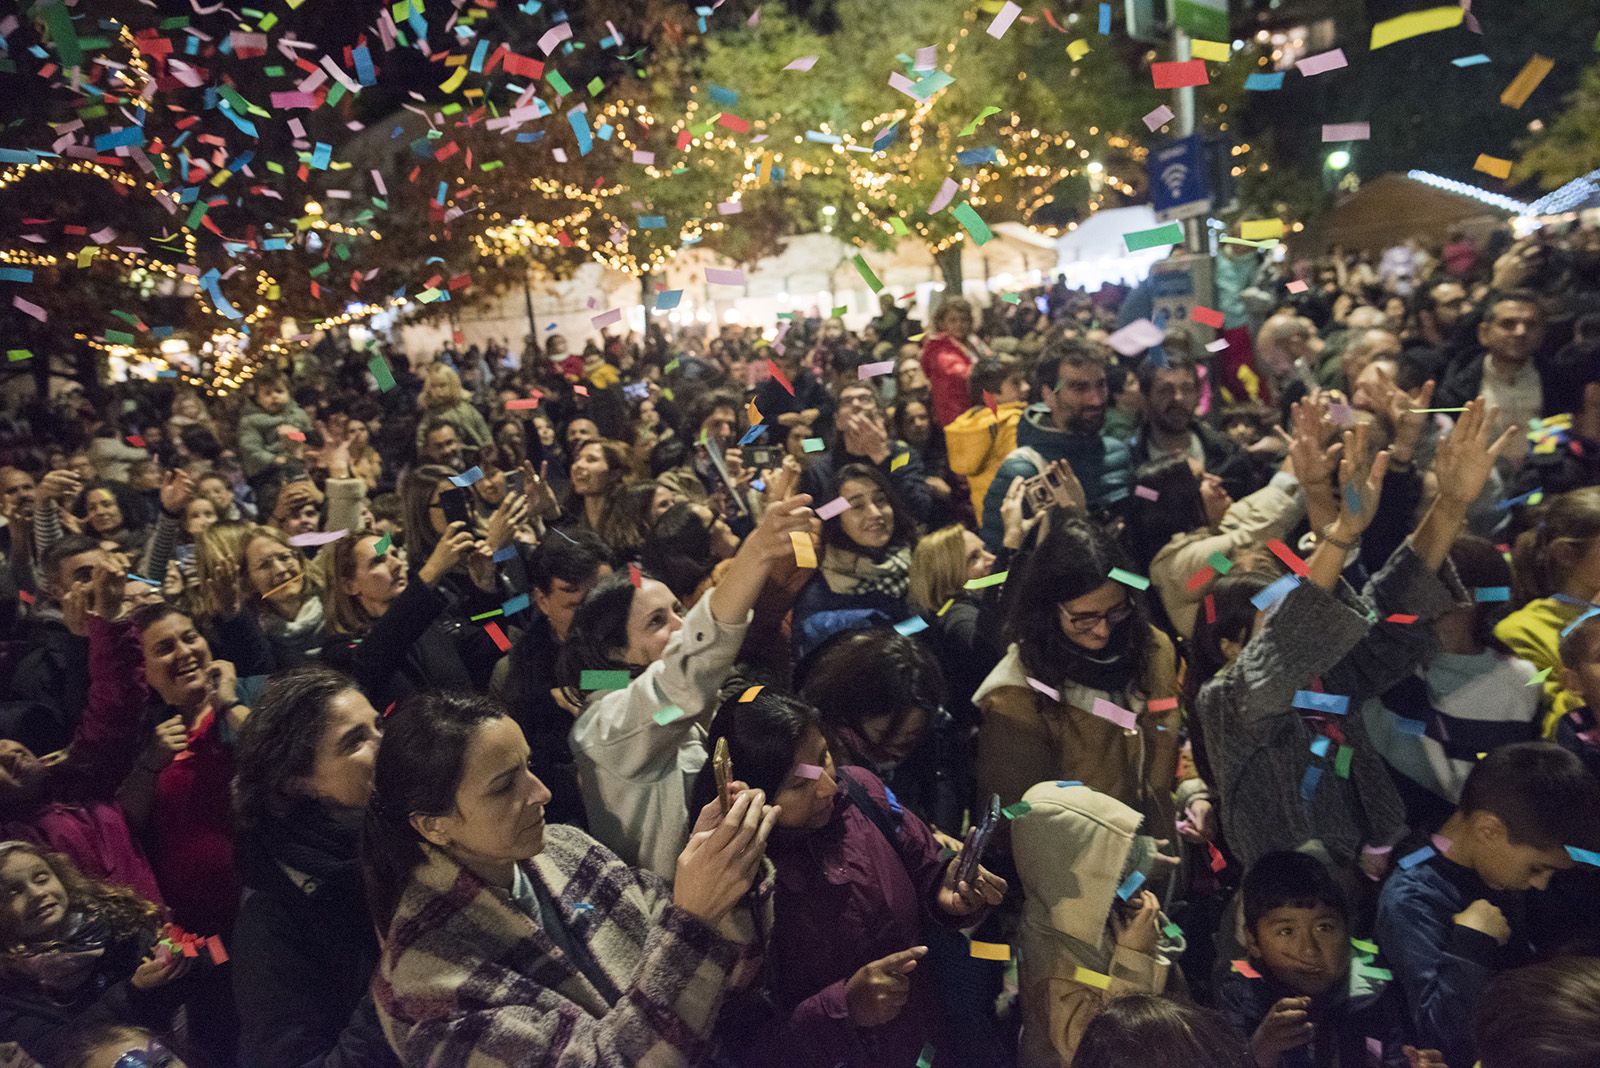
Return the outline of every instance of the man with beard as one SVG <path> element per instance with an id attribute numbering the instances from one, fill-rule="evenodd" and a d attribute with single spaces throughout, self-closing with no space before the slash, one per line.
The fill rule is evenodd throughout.
<path id="1" fill-rule="evenodd" d="M 1199 378 L 1195 363 L 1189 357 L 1171 356 L 1164 364 L 1145 359 L 1137 370 L 1141 391 L 1146 400 L 1144 418 L 1129 445 L 1133 468 L 1164 456 L 1185 456 L 1200 463 L 1205 470 L 1221 477 L 1230 495 L 1237 501 L 1265 485 L 1273 473 L 1270 457 L 1257 458 L 1195 416 L 1199 398 Z M 1261 439 L 1270 446 L 1273 438 Z"/>
<path id="2" fill-rule="evenodd" d="M 1041 399 L 1027 409 L 1017 428 L 1018 446 L 1001 465 L 984 501 L 981 535 L 991 552 L 1000 548 L 1003 534 L 1001 505 L 1015 477 L 1031 478 L 1056 461 L 1066 460 L 1082 486 L 1091 514 L 1119 505 L 1130 493 L 1132 462 L 1127 444 L 1102 434 L 1109 399 L 1104 360 L 1075 341 L 1063 340 L 1046 349 L 1034 371 L 1033 394 Z"/>
<path id="3" fill-rule="evenodd" d="M 1529 419 L 1543 415 L 1547 396 L 1543 383 L 1543 370 L 1534 360 L 1544 339 L 1545 317 L 1537 294 L 1529 290 L 1504 290 L 1489 300 L 1476 335 L 1481 351 L 1476 357 L 1450 371 L 1433 398 L 1438 407 L 1458 407 L 1481 393 L 1504 423 L 1526 426 Z M 1570 403 L 1570 398 L 1550 398 L 1564 405 Z"/>

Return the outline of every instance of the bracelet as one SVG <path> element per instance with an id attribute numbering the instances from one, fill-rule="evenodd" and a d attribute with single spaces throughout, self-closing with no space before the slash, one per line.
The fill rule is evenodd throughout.
<path id="1" fill-rule="evenodd" d="M 1360 539 L 1359 534 L 1353 542 L 1348 542 L 1342 541 L 1334 537 L 1331 532 L 1333 528 L 1331 526 L 1322 533 L 1322 540 L 1348 553 L 1352 551 L 1359 545 Z"/>

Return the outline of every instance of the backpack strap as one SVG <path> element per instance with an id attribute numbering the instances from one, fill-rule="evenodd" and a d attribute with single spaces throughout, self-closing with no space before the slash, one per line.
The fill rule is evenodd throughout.
<path id="1" fill-rule="evenodd" d="M 1008 455 L 1006 459 L 1019 458 L 1025 459 L 1034 469 L 1036 475 L 1043 472 L 1048 465 L 1043 455 L 1035 448 L 1031 446 L 1018 446 Z"/>
<path id="2" fill-rule="evenodd" d="M 861 784 L 846 772 L 841 769 L 839 777 L 843 784 L 849 799 L 873 824 L 898 854 L 898 826 L 889 813 L 878 804 Z"/>

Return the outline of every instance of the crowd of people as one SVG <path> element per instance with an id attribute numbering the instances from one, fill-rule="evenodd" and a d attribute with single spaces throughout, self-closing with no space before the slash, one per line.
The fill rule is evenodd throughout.
<path id="1" fill-rule="evenodd" d="M 1148 285 L 1075 292 L 1064 280 L 984 306 L 946 294 L 922 323 L 890 292 L 865 328 L 802 314 L 756 329 L 462 346 L 419 357 L 330 337 L 226 396 L 157 380 L 72 387 L 7 412 L 0 438 L 0 1064 L 26 1066 L 716 1065 L 755 1068 L 1550 1066 L 1600 1063 L 1600 338 L 1600 229 L 1294 260 L 1227 245 L 1218 263 L 1217 334 L 1154 312 Z"/>

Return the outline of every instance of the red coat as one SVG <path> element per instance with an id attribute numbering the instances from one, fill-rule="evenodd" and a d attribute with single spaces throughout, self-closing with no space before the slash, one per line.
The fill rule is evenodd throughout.
<path id="1" fill-rule="evenodd" d="M 934 422 L 941 428 L 952 422 L 969 407 L 968 384 L 974 360 L 956 338 L 943 334 L 933 334 L 924 341 L 921 357 L 921 365 L 930 382 Z"/>
<path id="2" fill-rule="evenodd" d="M 207 710 L 189 734 L 187 750 L 179 754 L 158 777 L 151 817 L 152 862 L 163 894 L 178 924 L 201 935 L 229 933 L 239 904 L 240 881 L 235 867 L 229 789 L 234 770 L 231 755 L 224 745 L 217 717 Z"/>

